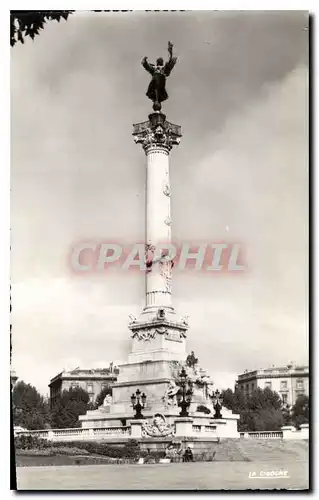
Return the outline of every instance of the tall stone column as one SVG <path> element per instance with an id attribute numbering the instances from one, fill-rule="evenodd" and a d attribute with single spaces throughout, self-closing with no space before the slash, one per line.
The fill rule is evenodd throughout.
<path id="1" fill-rule="evenodd" d="M 186 358 L 185 347 L 185 341 L 188 324 L 185 318 L 178 318 L 172 304 L 171 287 L 173 259 L 170 253 L 171 235 L 171 193 L 169 173 L 169 155 L 173 146 L 179 144 L 181 136 L 181 127 L 167 121 L 165 115 L 158 110 L 149 115 L 149 120 L 134 125 L 133 134 L 135 142 L 141 144 L 146 156 L 146 225 L 145 245 L 146 267 L 145 290 L 145 305 L 139 319 L 131 319 L 129 326 L 132 332 L 132 347 L 129 356 L 129 362 L 181 360 Z"/>
<path id="2" fill-rule="evenodd" d="M 169 173 L 169 154 L 172 147 L 180 142 L 181 132 L 180 127 L 166 121 L 166 116 L 160 112 L 155 112 L 149 115 L 149 121 L 134 125 L 134 136 L 136 143 L 141 143 L 146 155 L 146 257 L 147 261 L 145 296 L 145 312 L 152 311 L 162 308 L 172 310 L 171 289 L 171 276 L 172 262 L 168 253 L 171 242 L 171 193 Z M 163 251 L 159 252 L 162 245 Z"/>

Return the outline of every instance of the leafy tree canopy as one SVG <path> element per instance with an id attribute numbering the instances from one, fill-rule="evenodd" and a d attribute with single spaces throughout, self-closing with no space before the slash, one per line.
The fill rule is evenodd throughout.
<path id="1" fill-rule="evenodd" d="M 46 23 L 53 20 L 60 22 L 61 19 L 67 20 L 69 16 L 75 11 L 71 10 L 67 10 L 59 11 L 55 10 L 49 11 L 26 11 L 28 10 L 16 11 L 12 10 L 10 13 L 10 43 L 12 47 L 19 41 L 23 44 L 26 36 L 30 36 L 33 40 L 35 36 L 40 34 Z M 94 10 L 94 12 L 107 12 L 109 11 Z M 112 12 L 127 12 L 126 10 L 118 11 L 116 10 Z"/>
<path id="2" fill-rule="evenodd" d="M 53 20 L 59 22 L 61 18 L 67 20 L 69 15 L 74 11 L 12 11 L 10 13 L 10 43 L 13 47 L 19 40 L 23 45 L 25 37 L 29 36 L 33 39 L 43 29 L 46 22 Z"/>
<path id="3" fill-rule="evenodd" d="M 15 426 L 20 426 L 29 430 L 42 429 L 50 422 L 49 405 L 33 386 L 22 381 L 18 381 L 15 385 L 12 392 L 12 410 L 13 422 Z"/>
<path id="4" fill-rule="evenodd" d="M 309 421 L 309 399 L 306 395 L 302 395 L 297 398 L 297 399 L 294 406 L 292 408 L 292 419 L 293 425 L 294 425 L 298 428 L 299 428 L 301 424 L 310 422 Z"/>
<path id="5" fill-rule="evenodd" d="M 282 410 L 282 401 L 280 395 L 268 388 L 263 389 L 258 388 L 249 395 L 245 395 L 243 391 L 236 387 L 235 391 L 228 389 L 222 392 L 222 400 L 225 407 L 240 415 L 239 426 L 239 431 L 252 431 L 275 430 L 280 430 L 281 426 L 285 424 L 284 416 Z"/>
<path id="6" fill-rule="evenodd" d="M 85 414 L 90 407 L 89 402 L 89 394 L 84 389 L 80 388 L 72 388 L 62 391 L 61 395 L 56 400 L 51 411 L 51 423 L 53 428 L 64 428 L 79 427 L 79 422 L 78 417 Z"/>

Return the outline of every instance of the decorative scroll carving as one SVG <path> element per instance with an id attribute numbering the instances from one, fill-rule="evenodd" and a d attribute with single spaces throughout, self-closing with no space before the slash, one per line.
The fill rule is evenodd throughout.
<path id="1" fill-rule="evenodd" d="M 152 422 L 144 422 L 142 425 L 142 437 L 150 436 L 151 437 L 155 437 L 174 436 L 175 432 L 174 427 L 166 422 L 165 416 L 159 413 L 156 413 L 153 418 Z"/>

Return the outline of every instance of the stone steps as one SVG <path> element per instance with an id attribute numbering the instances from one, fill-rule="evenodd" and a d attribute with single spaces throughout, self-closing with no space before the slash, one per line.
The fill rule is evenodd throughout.
<path id="1" fill-rule="evenodd" d="M 308 441 L 294 441 L 255 439 L 224 439 L 217 443 L 202 443 L 194 444 L 193 452 L 196 459 L 196 455 L 206 455 L 207 458 L 212 457 L 215 451 L 214 461 L 271 461 L 275 460 L 284 461 L 296 461 L 307 462 L 309 458 Z"/>

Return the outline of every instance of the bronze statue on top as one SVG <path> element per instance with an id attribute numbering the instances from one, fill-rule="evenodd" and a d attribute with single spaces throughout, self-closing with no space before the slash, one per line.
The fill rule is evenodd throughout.
<path id="1" fill-rule="evenodd" d="M 153 101 L 153 107 L 154 111 L 161 111 L 161 102 L 165 101 L 168 97 L 165 86 L 166 82 L 166 79 L 170 74 L 177 61 L 177 57 L 173 57 L 173 45 L 170 41 L 168 43 L 169 60 L 164 64 L 162 57 L 158 58 L 155 65 L 148 62 L 146 57 L 143 58 L 142 63 L 143 67 L 152 75 L 152 79 L 149 85 L 148 89 L 146 93 L 147 97 Z"/>

